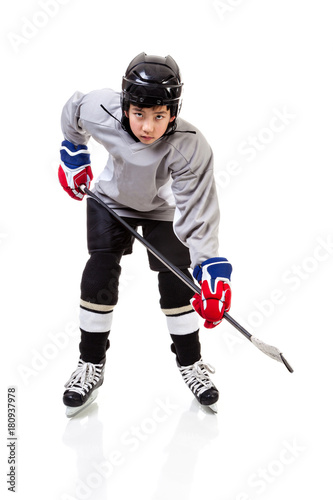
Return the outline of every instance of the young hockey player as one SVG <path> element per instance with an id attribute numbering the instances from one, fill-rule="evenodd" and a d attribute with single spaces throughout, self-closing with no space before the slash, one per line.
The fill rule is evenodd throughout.
<path id="1" fill-rule="evenodd" d="M 178 66 L 172 57 L 149 56 L 142 52 L 131 61 L 122 80 L 122 93 L 106 89 L 83 94 L 77 91 L 64 106 L 61 120 L 64 137 L 61 148 L 61 162 L 58 173 L 61 185 L 73 199 L 82 200 L 84 195 L 80 188 L 84 183 L 88 188 L 93 177 L 87 144 L 91 136 L 110 153 L 105 168 L 95 183 L 93 192 L 134 228 L 141 226 L 144 238 L 191 279 L 190 266 L 195 278 L 201 285 L 201 295 L 195 294 L 170 271 L 154 256 L 148 252 L 150 268 L 157 273 L 161 308 L 166 317 L 167 325 L 172 341 L 171 351 L 176 355 L 176 363 L 184 380 L 201 405 L 213 407 L 220 396 L 209 375 L 214 370 L 202 361 L 197 312 L 205 319 L 205 327 L 212 328 L 221 322 L 224 312 L 229 310 L 231 297 L 230 284 L 231 266 L 227 260 L 218 256 L 219 209 L 213 174 L 213 155 L 209 145 L 198 129 L 179 117 L 183 84 Z M 121 256 L 132 253 L 133 238 L 121 224 L 113 219 L 109 212 L 95 200 L 87 197 L 87 232 L 89 259 L 83 272 L 81 284 L 80 319 L 81 340 L 79 345 L 80 357 L 78 365 L 66 385 L 63 401 L 67 408 L 67 415 L 72 416 L 89 404 L 95 397 L 97 388 L 102 384 L 114 308 L 118 300 L 118 288 Z"/>

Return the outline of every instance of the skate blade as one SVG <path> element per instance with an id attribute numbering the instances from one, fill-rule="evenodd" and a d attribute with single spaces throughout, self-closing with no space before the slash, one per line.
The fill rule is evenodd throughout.
<path id="1" fill-rule="evenodd" d="M 218 407 L 217 403 L 210 405 L 209 407 L 212 412 L 216 414 L 218 413 Z"/>
<path id="2" fill-rule="evenodd" d="M 209 405 L 203 405 L 201 404 L 200 406 L 203 411 L 207 413 L 212 413 L 217 414 L 218 412 L 218 406 L 216 402 L 215 404 Z"/>
<path id="3" fill-rule="evenodd" d="M 94 402 L 97 397 L 98 393 L 98 391 L 94 391 L 94 392 L 83 405 L 76 407 L 72 407 L 66 406 L 66 415 L 69 419 L 77 415 L 82 412 Z"/>

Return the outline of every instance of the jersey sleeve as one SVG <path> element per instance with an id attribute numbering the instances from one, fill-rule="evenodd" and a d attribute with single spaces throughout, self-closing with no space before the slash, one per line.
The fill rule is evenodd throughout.
<path id="1" fill-rule="evenodd" d="M 219 245 L 218 236 L 220 215 L 213 166 L 213 154 L 209 145 L 203 136 L 198 132 L 193 154 L 182 170 L 172 172 L 172 189 L 176 203 L 176 210 L 174 222 L 174 230 L 179 239 L 189 248 L 192 268 L 210 258 L 218 256 L 218 249 Z"/>
<path id="2" fill-rule="evenodd" d="M 61 126 L 63 134 L 65 139 L 69 141 L 75 145 L 86 145 L 90 139 L 90 135 L 83 129 L 80 120 L 80 113 L 82 102 L 85 96 L 86 95 L 80 92 L 75 92 L 72 97 L 68 100 L 63 108 L 61 116 Z"/>

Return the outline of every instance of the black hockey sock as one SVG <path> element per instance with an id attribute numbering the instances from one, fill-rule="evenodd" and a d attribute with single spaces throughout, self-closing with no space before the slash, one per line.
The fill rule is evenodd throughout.
<path id="1" fill-rule="evenodd" d="M 105 357 L 107 349 L 109 348 L 110 344 L 108 337 L 110 332 L 99 333 L 95 333 L 87 332 L 81 329 L 81 341 L 79 345 L 80 354 L 83 361 L 92 363 L 97 364 Z"/>
<path id="2" fill-rule="evenodd" d="M 171 348 L 172 352 L 173 352 L 177 355 L 178 361 L 182 366 L 188 366 L 193 364 L 201 358 L 201 348 L 199 340 L 199 330 L 190 334 L 184 335 L 178 335 L 170 334 L 173 341 Z"/>

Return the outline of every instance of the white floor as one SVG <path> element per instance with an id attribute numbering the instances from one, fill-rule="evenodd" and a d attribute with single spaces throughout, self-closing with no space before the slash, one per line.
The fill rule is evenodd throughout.
<path id="1" fill-rule="evenodd" d="M 19 349 L 18 364 L 6 378 L 6 382 L 17 386 L 18 435 L 17 448 L 17 498 L 50 498 L 58 500 L 128 498 L 134 495 L 151 499 L 199 499 L 206 495 L 215 500 L 234 500 L 326 497 L 332 490 L 329 471 L 329 459 L 332 443 L 329 369 L 330 353 L 318 338 L 325 328 L 323 321 L 311 319 L 304 335 L 304 303 L 299 296 L 284 308 L 274 321 L 279 334 L 269 335 L 272 321 L 267 322 L 266 333 L 261 329 L 262 339 L 281 348 L 296 371 L 291 375 L 283 365 L 267 357 L 225 324 L 214 331 L 200 330 L 204 359 L 216 367 L 214 380 L 220 391 L 219 413 L 215 415 L 201 409 L 181 379 L 171 353 L 163 316 L 158 309 L 153 275 L 147 278 L 146 301 L 133 303 L 133 299 L 139 292 L 143 269 L 136 280 L 124 287 L 113 329 L 104 385 L 100 388 L 98 398 L 89 409 L 73 419 L 66 418 L 62 399 L 63 384 L 76 365 L 78 334 L 68 335 L 71 318 L 64 324 L 63 331 L 53 328 L 35 343 L 26 341 L 29 346 Z M 136 247 L 137 258 L 145 263 L 143 251 Z M 153 307 L 148 323 L 144 319 Z M 302 294 L 305 300 L 308 289 Z M 129 266 L 129 276 L 134 270 Z"/>
<path id="2" fill-rule="evenodd" d="M 150 6 L 128 0 L 126 24 L 123 3 L 75 1 L 25 2 L 11 2 L 2 21 L 4 67 L 2 116 L 0 244 L 1 363 L 1 498 L 14 498 L 7 485 L 11 441 L 7 439 L 7 390 L 16 387 L 15 498 L 41 500 L 171 499 L 182 500 L 264 500 L 331 498 L 332 412 L 332 278 L 333 274 L 332 191 L 332 79 L 330 67 L 332 39 L 330 2 L 266 2 L 262 0 L 212 2 L 170 0 L 167 5 L 176 16 L 171 34 L 158 20 L 164 19 L 166 2 L 150 2 Z M 62 105 L 76 89 L 85 91 L 108 86 L 119 89 L 121 76 L 129 60 L 141 51 L 172 55 L 180 62 L 186 86 L 182 116 L 202 129 L 215 150 L 217 187 L 221 208 L 221 254 L 233 262 L 233 299 L 231 315 L 264 342 L 279 347 L 295 370 L 291 375 L 284 366 L 261 353 L 226 322 L 211 332 L 201 328 L 202 357 L 217 369 L 213 378 L 220 391 L 219 412 L 216 416 L 201 410 L 182 381 L 175 364 L 163 314 L 159 311 L 156 276 L 149 272 L 143 248 L 137 242 L 134 255 L 123 260 L 121 295 L 114 322 L 104 384 L 95 403 L 83 414 L 69 421 L 62 400 L 63 386 L 76 365 L 78 354 L 78 303 L 81 272 L 87 258 L 85 243 L 85 203 L 76 203 L 63 192 L 57 182 L 58 149 L 62 138 L 59 121 Z M 93 170 L 96 178 L 105 163 L 105 153 L 92 141 Z"/>

